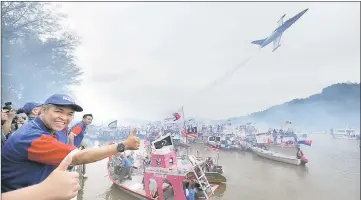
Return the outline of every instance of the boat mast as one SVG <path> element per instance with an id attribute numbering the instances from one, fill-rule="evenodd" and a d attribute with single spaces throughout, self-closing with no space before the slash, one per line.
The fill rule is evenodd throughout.
<path id="1" fill-rule="evenodd" d="M 186 138 L 185 137 L 186 141 L 187 155 L 188 158 L 188 153 L 187 140 L 187 136 L 186 127 L 185 123 L 186 123 L 184 112 L 184 109 L 182 105 L 182 112 L 183 116 L 184 120 L 183 118 L 184 123 L 183 126 L 184 124 L 183 129 L 184 129 Z"/>

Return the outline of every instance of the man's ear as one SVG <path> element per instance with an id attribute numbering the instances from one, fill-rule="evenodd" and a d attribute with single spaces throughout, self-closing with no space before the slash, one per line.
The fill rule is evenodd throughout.
<path id="1" fill-rule="evenodd" d="M 41 107 L 38 113 L 39 116 L 43 113 L 47 112 L 45 111 L 49 109 L 48 106 L 49 105 L 45 105 L 41 106 Z"/>

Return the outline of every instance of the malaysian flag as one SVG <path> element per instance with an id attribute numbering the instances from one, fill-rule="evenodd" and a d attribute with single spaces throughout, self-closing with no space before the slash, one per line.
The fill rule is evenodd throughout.
<path id="1" fill-rule="evenodd" d="M 312 144 L 312 140 L 302 140 L 298 141 L 298 144 L 303 144 L 304 145 L 311 146 Z"/>
<path id="2" fill-rule="evenodd" d="M 185 128 L 182 132 L 182 136 L 184 137 L 191 138 L 196 138 L 198 135 L 197 131 L 197 127 L 188 127 L 188 128 L 186 131 Z"/>

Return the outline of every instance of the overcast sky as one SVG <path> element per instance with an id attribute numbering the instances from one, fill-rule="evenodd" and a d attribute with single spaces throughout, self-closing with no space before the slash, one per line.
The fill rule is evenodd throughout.
<path id="1" fill-rule="evenodd" d="M 81 2 L 75 3 L 58 3 L 62 12 L 68 14 L 67 27 L 75 31 L 81 37 L 82 43 L 76 53 L 78 64 L 84 72 L 82 84 L 74 88 L 78 101 L 84 108 L 86 113 L 94 113 L 96 122 L 102 121 L 107 122 L 112 119 L 132 118 L 158 120 L 168 113 L 176 112 L 184 104 L 185 115 L 216 119 L 244 115 L 298 98 L 303 98 L 319 92 L 325 87 L 335 83 L 349 81 L 360 82 L 360 3 L 315 3 L 311 2 L 297 3 L 244 3 L 240 2 L 226 3 L 205 2 L 201 3 L 171 3 Z M 305 15 L 283 34 L 280 48 L 272 54 L 272 44 L 259 52 L 258 47 L 249 42 L 268 37 L 277 26 L 277 22 L 284 13 L 287 20 L 306 8 L 310 8 Z M 246 60 L 249 56 L 253 56 L 251 60 L 232 75 L 212 86 L 206 86 Z"/>

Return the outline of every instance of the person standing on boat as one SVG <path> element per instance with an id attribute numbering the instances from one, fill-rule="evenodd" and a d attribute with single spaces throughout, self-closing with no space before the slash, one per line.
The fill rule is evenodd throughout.
<path id="1" fill-rule="evenodd" d="M 123 168 L 120 175 L 120 181 L 123 181 L 126 176 L 130 180 L 132 180 L 131 173 L 130 174 L 132 166 L 130 159 L 126 156 L 127 155 L 121 154 L 122 161 L 123 167 Z"/>
<path id="2" fill-rule="evenodd" d="M 188 186 L 185 193 L 186 193 L 186 200 L 195 200 L 195 196 L 196 192 L 195 183 L 191 183 L 187 182 L 188 184 Z"/>
<path id="3" fill-rule="evenodd" d="M 302 159 L 304 155 L 302 151 L 301 152 L 300 147 L 297 147 L 297 151 L 296 156 L 298 159 Z"/>
<path id="4" fill-rule="evenodd" d="M 5 143 L 2 149 L 1 162 L 1 189 L 2 193 L 11 191 L 40 183 L 48 177 L 68 154 L 72 155 L 71 165 L 86 164 L 102 160 L 119 152 L 123 152 L 126 150 L 138 150 L 140 145 L 140 140 L 136 135 L 136 129 L 130 134 L 126 140 L 117 144 L 113 144 L 101 147 L 91 148 L 83 150 L 79 150 L 75 147 L 67 144 L 62 139 L 66 140 L 66 138 L 60 138 L 56 137 L 56 132 L 64 130 L 69 124 L 73 118 L 74 112 L 82 112 L 83 110 L 72 98 L 67 95 L 61 94 L 55 94 L 47 99 L 41 108 L 39 116 L 32 121 L 20 127 Z"/>

